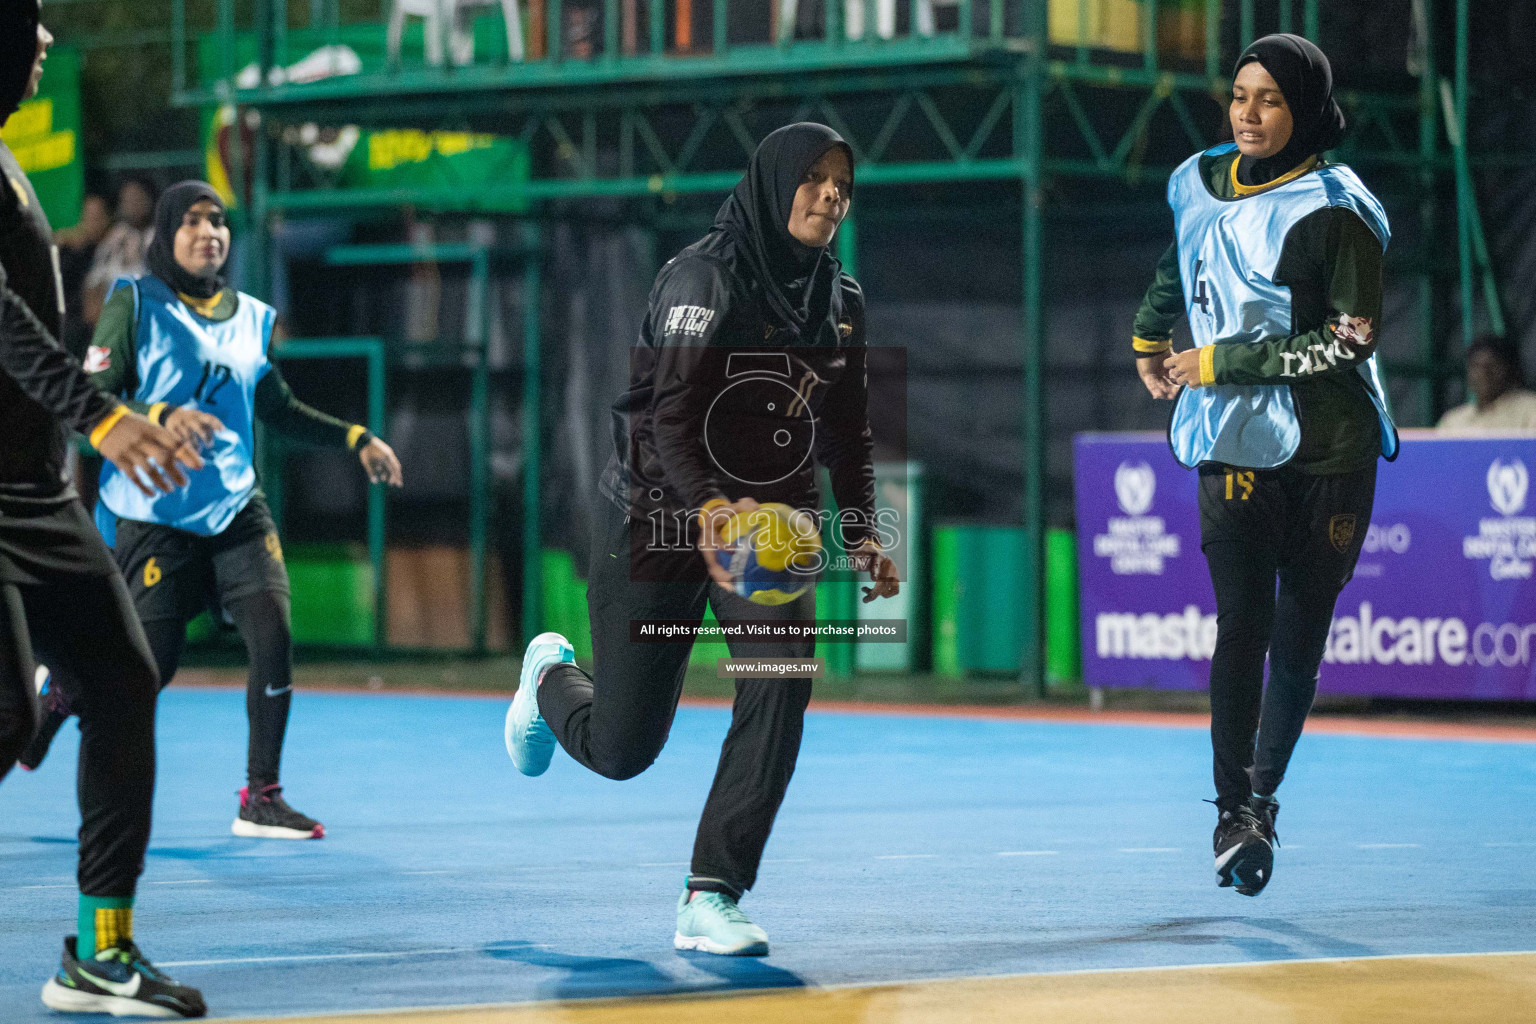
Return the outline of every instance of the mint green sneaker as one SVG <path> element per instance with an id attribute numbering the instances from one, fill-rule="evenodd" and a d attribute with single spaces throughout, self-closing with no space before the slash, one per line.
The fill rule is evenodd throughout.
<path id="1" fill-rule="evenodd" d="M 716 892 L 699 892 L 690 900 L 690 892 L 686 888 L 679 901 L 674 946 L 682 950 L 696 950 L 715 954 L 741 956 L 765 956 L 770 951 L 767 934 L 746 916 L 732 897 Z"/>
<path id="2" fill-rule="evenodd" d="M 536 693 L 543 672 L 554 664 L 575 662 L 574 650 L 569 641 L 559 633 L 545 632 L 535 637 L 527 647 L 522 663 L 519 687 L 510 706 L 505 720 L 504 737 L 506 748 L 516 768 L 526 776 L 539 776 L 547 770 L 558 742 L 539 712 Z"/>

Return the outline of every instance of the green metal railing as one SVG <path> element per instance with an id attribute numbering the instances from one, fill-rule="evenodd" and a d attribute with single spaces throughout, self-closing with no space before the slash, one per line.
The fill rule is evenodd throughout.
<path id="1" fill-rule="evenodd" d="M 367 366 L 367 429 L 382 439 L 386 434 L 387 402 L 384 341 L 373 337 L 288 339 L 274 350 L 281 362 L 303 359 L 365 359 Z M 388 612 L 386 565 L 386 484 L 369 484 L 367 501 L 367 544 L 372 575 L 374 630 L 373 646 L 380 650 L 386 645 Z M 266 487 L 274 515 L 280 526 L 283 514 L 283 476 L 280 463 L 287 453 L 288 445 L 271 445 L 272 436 L 268 434 L 265 452 L 267 458 Z"/>
<path id="2" fill-rule="evenodd" d="M 236 36 L 257 28 L 259 63 L 285 66 L 300 27 L 333 41 L 373 29 L 339 22 L 335 0 L 313 0 L 308 25 L 276 18 L 280 4 L 255 3 L 256 20 L 235 25 L 233 0 L 219 0 L 219 72 L 213 81 L 190 83 L 178 72 L 178 99 L 191 104 L 237 99 L 276 121 L 383 125 L 474 123 L 547 145 L 531 179 L 470 190 L 437 187 L 371 190 L 271 188 L 259 171 L 252 205 L 258 215 L 394 207 L 521 214 L 555 200 L 724 191 L 733 185 L 757 140 L 750 111 L 772 109 L 779 122 L 816 118 L 838 128 L 856 152 L 861 187 L 944 181 L 1015 181 L 1022 190 L 1022 393 L 1027 571 L 1020 576 L 1020 605 L 1027 610 L 1020 675 L 1032 691 L 1044 685 L 1045 319 L 1042 267 L 1049 246 L 1044 195 L 1048 176 L 1085 176 L 1151 184 L 1173 169 L 1141 158 L 1146 137 L 1185 138 L 1189 151 L 1213 143 L 1234 50 L 1221 28 L 1236 23 L 1239 46 L 1265 32 L 1297 28 L 1315 39 L 1321 23 L 1318 0 L 1202 0 L 1180 7 L 1204 13 L 1203 34 L 1178 53 L 1159 48 L 1168 13 L 1150 0 L 1141 4 L 1134 46 L 1113 50 L 1091 35 L 1088 0 L 1066 9 L 1078 31 L 1061 32 L 1061 8 L 1041 0 L 965 1 L 951 26 L 929 35 L 911 31 L 879 39 L 874 3 L 865 2 L 862 38 L 847 39 L 841 2 L 830 2 L 814 39 L 779 35 L 733 44 L 723 0 L 693 0 L 717 19 L 697 43 L 667 24 L 662 0 L 637 0 L 635 23 L 626 25 L 618 0 L 606 0 L 591 56 L 568 54 L 560 0 L 546 0 L 540 46 L 519 63 L 500 57 L 464 66 L 411 67 L 402 62 L 328 80 L 233 89 Z M 1457 84 L 1444 122 L 1453 137 L 1449 151 L 1439 142 L 1441 99 L 1431 46 L 1416 95 L 1341 94 L 1359 145 L 1340 154 L 1363 167 L 1401 168 L 1416 182 L 1432 250 L 1437 174 L 1455 173 L 1463 265 L 1462 330 L 1473 321 L 1473 261 L 1485 254 L 1470 175 L 1479 162 L 1466 152 L 1466 0 L 1458 0 Z M 1428 255 L 1413 263 L 1421 282 L 1424 347 L 1417 378 L 1428 417 L 1437 400 L 1436 275 Z M 527 507 L 537 519 L 538 397 L 525 377 L 524 398 Z M 537 304 L 525 311 L 525 359 L 537 371 Z M 525 633 L 538 630 L 536 583 L 525 599 Z M 525 566 L 538 566 L 535 520 L 524 537 Z M 172 0 L 181 51 L 185 49 L 184 0 Z M 1498 298 L 1484 259 L 1484 301 L 1494 310 Z M 617 153 L 616 166 L 598 166 L 598 152 Z M 899 159 L 886 156 L 898 138 L 905 146 Z M 873 104 L 881 112 L 872 122 L 858 120 Z M 916 26 L 917 2 L 906 5 Z"/>
<path id="3" fill-rule="evenodd" d="M 471 388 L 468 418 L 469 454 L 469 546 L 470 550 L 469 609 L 471 650 L 482 654 L 486 648 L 486 553 L 491 501 L 487 485 L 490 460 L 489 370 L 486 347 L 489 336 L 489 255 L 486 248 L 454 243 L 439 243 L 425 245 L 348 245 L 332 247 L 326 254 L 326 262 L 333 266 L 411 265 L 421 263 L 468 263 L 471 268 L 463 345 L 447 355 L 453 362 L 461 362 L 464 355 L 470 358 Z"/>
<path id="4" fill-rule="evenodd" d="M 490 368 L 488 354 L 491 319 L 489 284 L 493 259 L 507 255 L 482 246 L 463 243 L 340 245 L 327 250 L 326 262 L 333 266 L 395 266 L 425 263 L 469 265 L 470 272 L 463 345 L 436 352 L 441 358 L 462 366 L 467 355 L 471 379 L 468 409 L 469 543 L 469 609 L 471 654 L 484 654 L 487 649 L 487 550 L 493 499 L 490 492 L 491 432 Z M 539 335 L 540 327 L 540 266 L 537 228 L 528 231 L 525 250 L 514 254 L 523 261 L 523 379 L 524 523 L 522 536 L 523 580 L 523 638 L 525 642 L 540 630 L 542 592 L 535 567 L 540 564 L 541 534 L 539 519 L 542 439 L 540 417 L 541 377 Z M 419 357 L 427 348 L 418 344 L 410 350 Z"/>

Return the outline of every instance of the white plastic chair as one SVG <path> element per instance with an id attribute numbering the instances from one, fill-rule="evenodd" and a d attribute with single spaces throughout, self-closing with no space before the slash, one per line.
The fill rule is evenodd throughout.
<path id="1" fill-rule="evenodd" d="M 896 33 L 896 16 L 898 0 L 875 0 L 875 32 L 881 39 L 892 39 Z M 851 40 L 863 39 L 865 32 L 865 0 L 844 0 L 844 24 L 846 37 Z M 956 6 L 968 0 L 919 0 L 916 13 L 917 21 L 915 34 L 929 36 L 935 33 L 934 7 L 939 6 Z M 798 12 L 798 0 L 781 0 L 777 39 L 783 40 L 793 37 Z"/>
<path id="2" fill-rule="evenodd" d="M 472 19 L 465 14 L 475 8 L 500 5 L 502 11 L 507 35 L 509 59 L 521 62 L 524 58 L 524 45 L 517 0 L 393 0 L 387 38 L 388 56 L 391 63 L 398 63 L 405 17 L 410 16 L 423 18 L 426 59 L 431 65 L 442 65 L 444 61 L 440 16 L 448 19 L 451 52 L 454 65 L 464 66 L 473 62 Z"/>

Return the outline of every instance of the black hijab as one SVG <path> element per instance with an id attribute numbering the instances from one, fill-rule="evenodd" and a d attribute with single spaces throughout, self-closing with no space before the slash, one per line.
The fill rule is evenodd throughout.
<path id="1" fill-rule="evenodd" d="M 36 57 L 37 28 L 40 17 L 39 0 L 0 0 L 0 125 L 19 107 L 29 83 Z"/>
<path id="2" fill-rule="evenodd" d="M 1311 156 L 1319 154 L 1338 145 L 1345 132 L 1345 117 L 1334 98 L 1331 66 L 1322 51 L 1307 39 L 1293 34 L 1281 33 L 1261 37 L 1245 49 L 1234 67 L 1234 75 L 1248 63 L 1258 61 L 1277 83 L 1293 116 L 1293 130 L 1290 140 L 1277 154 L 1262 160 L 1239 159 L 1238 179 L 1248 186 L 1264 184 L 1294 168 Z"/>
<path id="3" fill-rule="evenodd" d="M 810 247 L 796 240 L 787 229 L 795 194 L 809 168 L 833 147 L 842 146 L 853 166 L 852 151 L 838 133 L 824 125 L 809 122 L 788 125 L 771 133 L 756 147 L 747 172 L 718 211 L 713 227 L 729 234 L 736 242 L 763 292 L 774 317 L 791 331 L 812 333 L 827 318 L 832 294 L 841 266 L 825 247 Z"/>
<path id="4" fill-rule="evenodd" d="M 202 181 L 188 180 L 173 185 L 160 195 L 154 211 L 154 235 L 146 254 L 146 260 L 149 270 L 178 293 L 201 299 L 213 298 L 225 285 L 224 279 L 216 272 L 210 277 L 199 277 L 185 270 L 176 260 L 174 254 L 174 239 L 187 211 L 199 201 L 210 200 L 224 210 L 224 201 L 211 186 Z"/>

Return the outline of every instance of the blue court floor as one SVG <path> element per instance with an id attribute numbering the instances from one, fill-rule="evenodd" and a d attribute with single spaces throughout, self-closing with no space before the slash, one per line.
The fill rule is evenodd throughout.
<path id="1" fill-rule="evenodd" d="M 765 960 L 727 959 L 672 950 L 673 910 L 729 713 L 719 708 L 683 708 L 661 760 L 641 778 L 618 784 L 592 776 L 561 754 L 542 779 L 519 777 L 502 751 L 502 699 L 302 694 L 295 700 L 284 771 L 290 802 L 326 823 L 328 838 L 311 842 L 244 840 L 228 834 L 245 757 L 243 693 L 170 689 L 162 699 L 155 831 L 135 917 L 140 945 L 181 980 L 202 987 L 214 1016 L 246 1016 L 1126 967 L 1375 955 L 1536 950 L 1536 745 L 1308 734 L 1283 791 L 1276 881 L 1256 900 L 1215 888 L 1210 862 L 1209 740 L 1201 729 L 813 712 L 797 773 L 747 909 L 770 933 L 774 953 Z M 76 729 L 69 725 L 39 773 L 14 772 L 0 787 L 0 1022 L 49 1020 L 36 996 L 74 919 Z"/>

